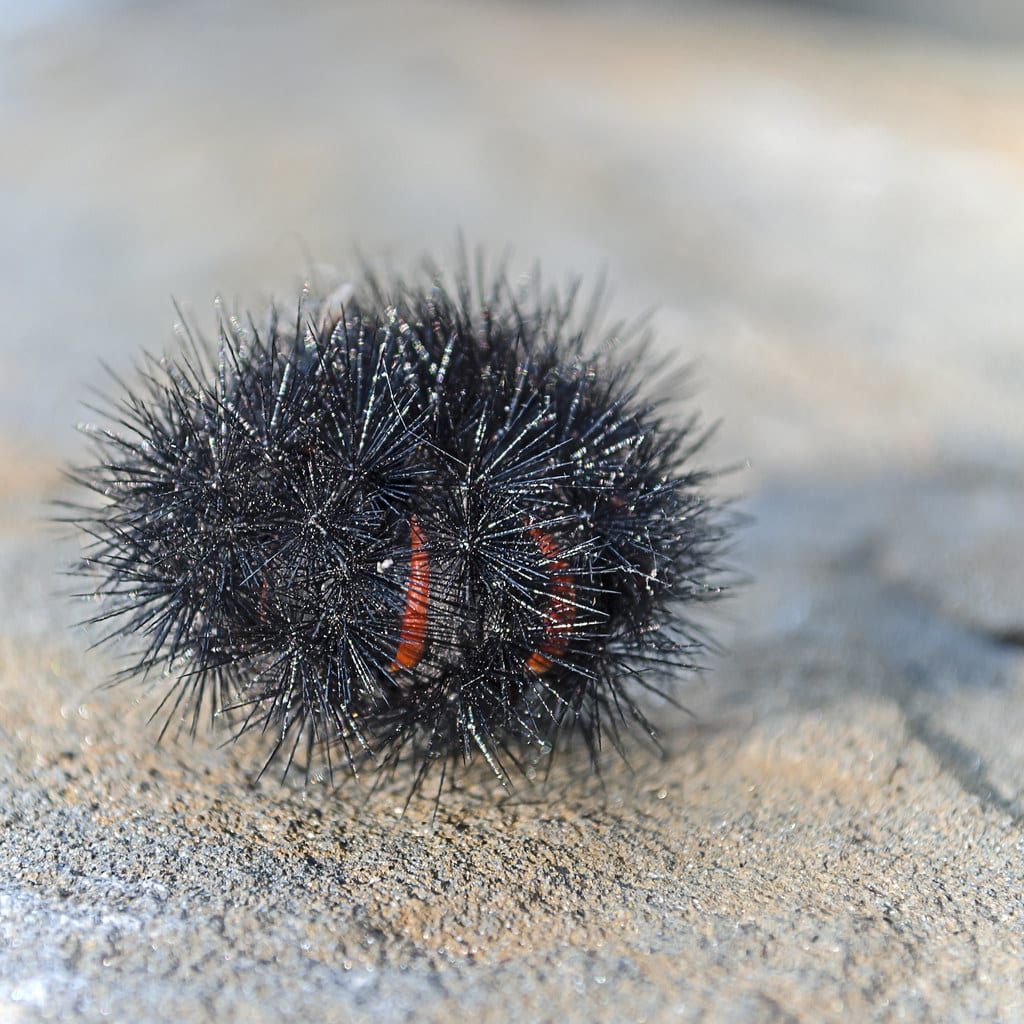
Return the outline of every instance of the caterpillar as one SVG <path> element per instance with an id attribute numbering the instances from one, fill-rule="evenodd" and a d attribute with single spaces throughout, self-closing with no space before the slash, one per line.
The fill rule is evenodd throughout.
<path id="1" fill-rule="evenodd" d="M 196 730 L 204 714 L 271 735 L 267 762 L 283 755 L 286 772 L 303 745 L 321 745 L 355 772 L 370 760 L 393 765 L 410 753 L 417 785 L 438 762 L 443 769 L 482 757 L 504 784 L 532 757 L 555 749 L 564 737 L 581 736 L 596 765 L 605 738 L 618 749 L 631 726 L 656 734 L 643 709 L 644 689 L 672 698 L 681 671 L 695 666 L 708 642 L 693 609 L 723 594 L 720 554 L 730 529 L 722 506 L 707 495 L 711 471 L 694 463 L 707 434 L 695 415 L 678 424 L 646 392 L 630 329 L 603 329 L 594 308 L 581 308 L 578 285 L 562 291 L 463 271 L 450 278 L 431 268 L 418 279 L 384 282 L 370 273 L 340 302 L 305 292 L 291 314 L 274 305 L 263 322 L 223 314 L 215 347 L 189 329 L 180 355 L 145 357 L 136 381 L 98 411 L 112 423 L 87 427 L 94 461 L 70 472 L 84 496 L 70 506 L 86 537 L 75 572 L 88 579 L 105 640 L 132 640 L 128 676 L 159 681 L 164 719 Z"/>

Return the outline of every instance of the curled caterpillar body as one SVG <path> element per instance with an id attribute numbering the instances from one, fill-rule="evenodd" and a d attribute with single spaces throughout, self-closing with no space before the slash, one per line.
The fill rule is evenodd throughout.
<path id="1" fill-rule="evenodd" d="M 179 358 L 150 361 L 136 388 L 118 400 L 113 430 L 90 429 L 99 458 L 74 476 L 99 497 L 75 508 L 90 538 L 78 572 L 94 579 L 109 637 L 132 636 L 139 646 L 129 674 L 165 676 L 167 717 L 196 725 L 204 709 L 232 716 L 240 729 L 268 729 L 289 763 L 300 743 L 325 741 L 356 768 L 367 754 L 393 760 L 411 751 L 422 776 L 434 761 L 459 761 L 481 754 L 501 778 L 527 748 L 547 749 L 571 731 L 583 735 L 595 759 L 603 739 L 635 721 L 650 730 L 637 702 L 637 687 L 665 691 L 704 643 L 688 609 L 721 593 L 717 560 L 726 531 L 721 511 L 704 493 L 709 473 L 689 464 L 703 439 L 693 422 L 673 427 L 638 392 L 639 372 L 605 353 L 594 355 L 594 319 L 574 317 L 573 302 L 535 289 L 518 295 L 500 281 L 479 295 L 462 279 L 450 291 L 435 277 L 422 286 L 370 283 L 341 310 L 305 297 L 295 318 L 272 313 L 264 326 L 225 318 L 215 360 L 198 343 Z"/>

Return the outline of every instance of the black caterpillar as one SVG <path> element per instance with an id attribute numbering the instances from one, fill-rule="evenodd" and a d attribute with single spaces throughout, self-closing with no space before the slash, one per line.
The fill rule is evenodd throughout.
<path id="1" fill-rule="evenodd" d="M 595 761 L 605 735 L 621 750 L 621 731 L 635 722 L 654 735 L 636 699 L 643 687 L 662 693 L 707 642 L 686 607 L 721 594 L 718 558 L 727 530 L 721 508 L 704 494 L 709 471 L 689 465 L 705 436 L 694 419 L 677 427 L 663 421 L 660 408 L 637 395 L 641 369 L 614 355 L 614 333 L 600 333 L 595 315 L 578 315 L 574 288 L 563 298 L 535 284 L 517 291 L 503 280 L 471 286 L 465 272 L 449 288 L 433 273 L 422 286 L 369 281 L 342 308 L 304 296 L 296 316 L 273 312 L 264 326 L 224 317 L 216 357 L 192 338 L 181 357 L 147 361 L 138 383 L 115 404 L 113 429 L 89 428 L 98 459 L 72 476 L 98 496 L 74 508 L 90 539 L 76 572 L 94 578 L 109 638 L 130 635 L 141 643 L 127 675 L 168 677 L 163 712 L 195 730 L 204 709 L 233 716 L 239 730 L 266 729 L 289 766 L 301 744 L 328 743 L 355 771 L 369 756 L 390 764 L 411 752 L 417 784 L 438 760 L 447 765 L 481 754 L 499 777 L 568 734 L 582 735 Z"/>

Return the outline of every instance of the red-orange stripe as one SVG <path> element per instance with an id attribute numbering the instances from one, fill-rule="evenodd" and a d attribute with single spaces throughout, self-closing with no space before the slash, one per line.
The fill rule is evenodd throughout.
<path id="1" fill-rule="evenodd" d="M 390 672 L 414 668 L 422 658 L 426 644 L 429 602 L 430 598 L 430 568 L 425 539 L 415 516 L 410 516 L 410 570 L 406 593 L 406 602 L 399 633 L 399 643 L 393 663 L 389 667 Z"/>
<path id="2" fill-rule="evenodd" d="M 550 582 L 550 603 L 545 615 L 544 638 L 537 650 L 532 653 L 525 663 L 525 668 L 541 675 L 552 667 L 554 659 L 561 657 L 568 648 L 576 612 L 574 577 L 569 571 L 568 562 L 562 558 L 556 542 L 550 535 L 535 527 L 530 533 L 547 562 Z"/>
<path id="3" fill-rule="evenodd" d="M 260 590 L 259 604 L 258 608 L 259 616 L 259 621 L 261 625 L 266 623 L 268 616 L 269 578 L 265 575 L 262 579 Z"/>

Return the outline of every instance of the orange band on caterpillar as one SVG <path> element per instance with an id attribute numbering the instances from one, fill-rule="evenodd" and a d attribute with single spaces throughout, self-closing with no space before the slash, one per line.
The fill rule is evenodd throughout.
<path id="1" fill-rule="evenodd" d="M 399 644 L 393 661 L 388 670 L 393 673 L 401 670 L 414 668 L 421 659 L 426 645 L 428 614 L 430 595 L 430 566 L 424 537 L 416 517 L 410 515 L 410 570 L 406 593 L 406 602 L 399 633 Z"/>
<path id="2" fill-rule="evenodd" d="M 540 645 L 526 661 L 525 668 L 541 675 L 553 666 L 553 660 L 563 656 L 570 642 L 576 612 L 574 578 L 554 539 L 540 528 L 533 528 L 530 533 L 547 562 L 550 582 L 550 603 L 545 615 L 544 637 Z"/>

